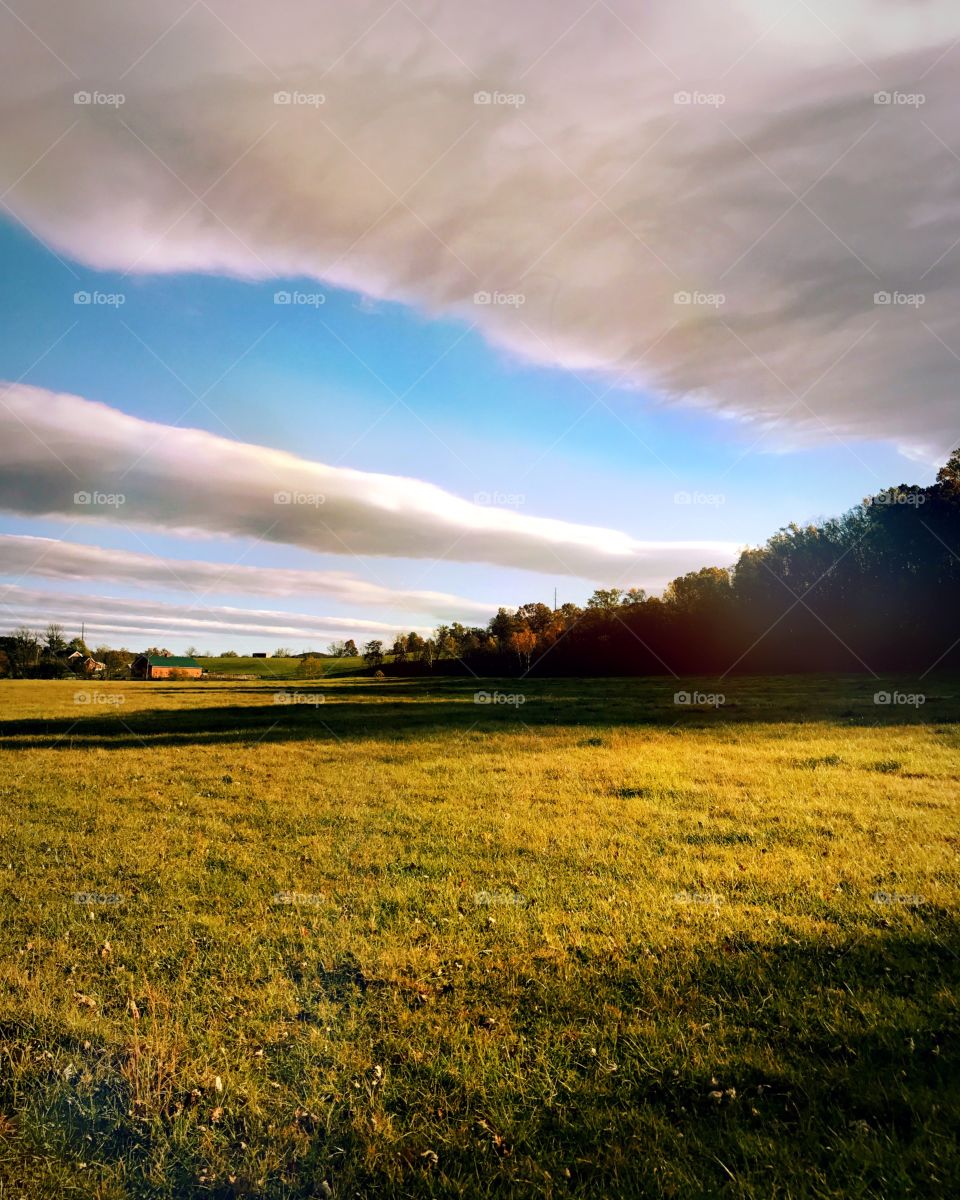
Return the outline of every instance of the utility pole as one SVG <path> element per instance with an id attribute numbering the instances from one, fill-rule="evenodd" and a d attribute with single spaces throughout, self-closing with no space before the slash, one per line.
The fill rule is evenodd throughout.
<path id="1" fill-rule="evenodd" d="M 557 610 L 557 589 L 555 586 L 554 593 L 554 600 L 553 611 L 556 612 Z"/>

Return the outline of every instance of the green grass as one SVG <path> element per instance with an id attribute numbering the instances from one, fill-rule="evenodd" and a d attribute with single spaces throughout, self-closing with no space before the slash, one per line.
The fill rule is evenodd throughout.
<path id="1" fill-rule="evenodd" d="M 873 705 L 873 679 L 684 680 L 685 690 L 727 694 L 720 709 L 674 705 L 675 680 L 539 681 L 324 680 L 307 684 L 0 682 L 0 1198 L 349 1197 L 945 1197 L 960 1189 L 958 851 L 960 847 L 960 684 L 895 682 L 901 692 L 927 692 L 922 709 Z M 476 689 L 524 695 L 523 705 L 473 703 Z"/>
<path id="2" fill-rule="evenodd" d="M 300 677 L 302 664 L 300 657 L 272 658 L 265 659 L 249 657 L 198 657 L 197 661 L 211 672 L 222 674 L 254 674 L 265 680 L 292 680 Z M 348 675 L 355 673 L 364 667 L 363 658 L 355 657 L 340 658 L 324 658 L 311 660 L 324 676 Z"/>

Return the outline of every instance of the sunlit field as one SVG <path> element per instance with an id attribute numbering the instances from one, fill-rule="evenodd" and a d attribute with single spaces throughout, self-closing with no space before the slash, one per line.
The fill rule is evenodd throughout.
<path id="1" fill-rule="evenodd" d="M 960 696 L 957 680 L 786 679 L 549 681 L 355 679 L 185 683 L 0 682 L 0 916 L 3 928 L 0 1094 L 0 1194 L 2 1198 L 347 1197 L 945 1197 L 960 1189 L 958 1052 Z"/>
<path id="2" fill-rule="evenodd" d="M 248 656 L 199 657 L 197 661 L 213 675 L 253 674 L 262 679 L 287 681 L 302 677 L 305 670 L 325 677 L 353 673 L 363 666 L 362 658 L 354 657 L 339 658 L 321 657 L 307 660 L 306 668 L 301 657 L 281 657 L 255 658 Z"/>

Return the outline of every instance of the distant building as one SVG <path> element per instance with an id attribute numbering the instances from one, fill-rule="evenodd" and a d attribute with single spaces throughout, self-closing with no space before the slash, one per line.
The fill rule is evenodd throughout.
<path id="1" fill-rule="evenodd" d="M 76 674 L 90 678 L 105 675 L 107 670 L 106 664 L 78 650 L 62 652 L 59 656 L 60 660 L 68 666 L 70 670 Z"/>
<path id="2" fill-rule="evenodd" d="M 267 656 L 266 652 L 254 652 L 252 655 L 253 658 L 266 658 Z"/>
<path id="3" fill-rule="evenodd" d="M 201 678 L 204 672 L 203 668 L 194 658 L 187 656 L 153 656 L 139 655 L 130 666 L 131 674 L 134 678 L 150 680 L 175 678 Z"/>

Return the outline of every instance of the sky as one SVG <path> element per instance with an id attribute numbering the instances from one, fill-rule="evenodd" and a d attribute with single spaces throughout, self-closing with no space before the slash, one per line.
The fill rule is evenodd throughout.
<path id="1" fill-rule="evenodd" d="M 0 3 L 0 630 L 58 622 L 94 644 L 249 651 L 321 649 L 331 640 L 381 638 L 454 620 L 483 625 L 501 604 L 585 600 L 597 586 L 663 588 L 672 577 L 705 566 L 727 566 L 784 525 L 838 514 L 887 485 L 928 482 L 960 438 L 960 228 L 956 69 L 960 55 L 960 15 L 946 3 L 690 3 L 542 0 L 527 3 L 285 3 L 282 20 L 254 2 L 102 0 L 82 5 Z"/>

